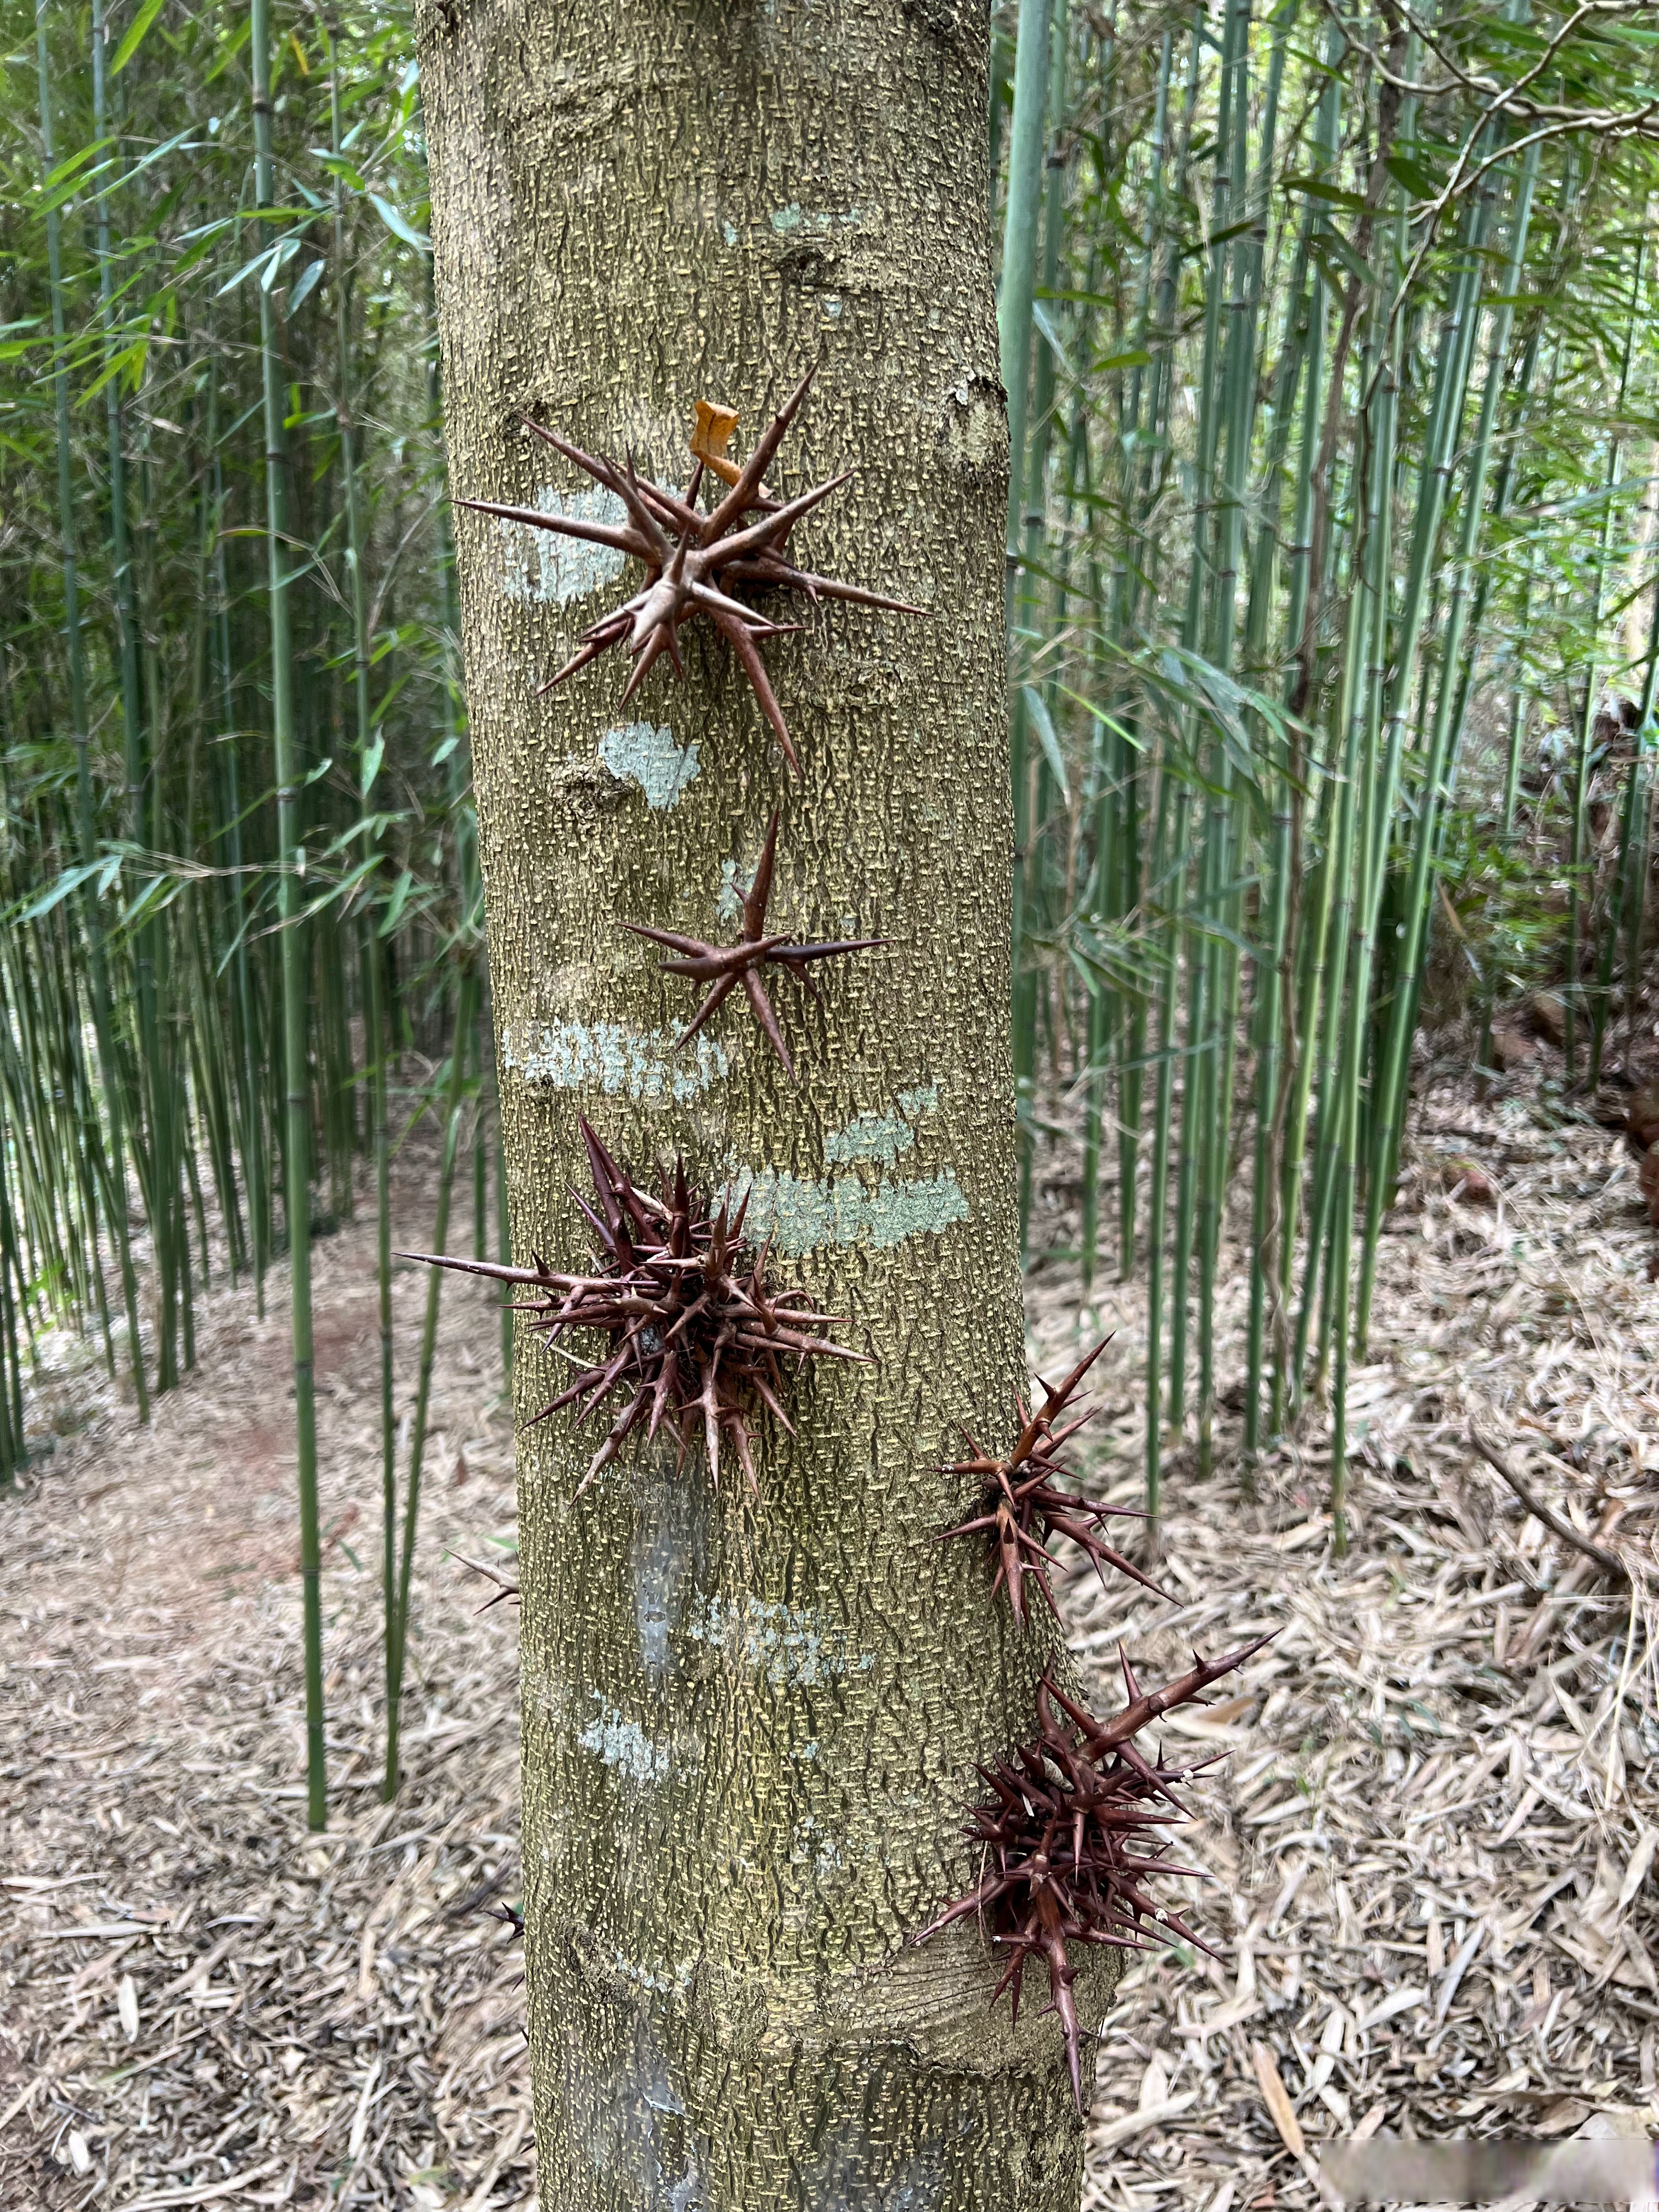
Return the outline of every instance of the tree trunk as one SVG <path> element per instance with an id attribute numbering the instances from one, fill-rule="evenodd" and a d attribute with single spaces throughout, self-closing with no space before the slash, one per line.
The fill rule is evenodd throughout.
<path id="1" fill-rule="evenodd" d="M 641 1184 L 680 1153 L 703 1192 L 750 1189 L 750 1225 L 874 1366 L 820 1361 L 793 1387 L 797 1437 L 761 1431 L 758 1492 L 637 1439 L 574 1501 L 607 1416 L 574 1437 L 563 1413 L 520 1434 L 525 1871 L 531 2050 L 543 2206 L 560 2212 L 893 2206 L 1048 2212 L 1079 2201 L 1082 2146 L 1060 2032 L 1035 1977 L 1017 2033 L 986 2004 L 1000 1969 L 970 1923 L 917 1950 L 905 1940 L 977 1876 L 959 1830 L 977 1761 L 1028 1735 L 1052 1623 L 1018 1637 L 975 1543 L 937 1541 L 969 1502 L 939 1468 L 964 1420 L 987 1443 L 1011 1441 L 1024 1379 L 1008 966 L 1011 842 L 1001 608 L 1007 456 L 987 232 L 985 9 L 974 0 L 834 0 L 717 8 L 662 0 L 576 8 L 552 0 L 422 0 L 419 15 L 452 481 L 458 494 L 548 507 L 595 491 L 521 430 L 520 410 L 683 489 L 696 400 L 738 408 L 740 459 L 810 363 L 819 375 L 768 480 L 790 494 L 848 466 L 859 473 L 799 527 L 793 558 L 933 609 L 931 619 L 793 603 L 806 628 L 763 648 L 804 770 L 792 775 L 726 644 L 702 623 L 688 629 L 684 686 L 660 663 L 625 709 L 618 653 L 538 699 L 583 627 L 640 584 L 619 555 L 458 510 L 457 537 L 514 1249 L 586 1266 L 580 1115 Z M 772 994 L 800 1075 L 792 1085 L 736 994 L 691 1046 L 674 1048 L 699 995 L 619 926 L 623 918 L 727 943 L 775 804 L 783 813 L 769 928 L 805 939 L 883 936 L 886 948 L 824 964 L 821 1006 L 783 978 Z M 572 1370 L 530 1346 L 515 1364 L 519 1419 L 527 1424 Z M 1098 2021 L 1113 1968 L 1099 1958 L 1077 1984 L 1085 2023 Z"/>

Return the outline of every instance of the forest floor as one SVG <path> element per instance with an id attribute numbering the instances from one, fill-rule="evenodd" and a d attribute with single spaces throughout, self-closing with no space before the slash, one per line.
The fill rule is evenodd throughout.
<path id="1" fill-rule="evenodd" d="M 1066 1595 L 1072 1642 L 1101 1705 L 1110 1705 L 1120 1642 L 1149 1672 L 1273 1627 L 1278 1636 L 1202 1718 L 1181 1717 L 1171 1744 L 1220 1760 L 1197 1780 L 1177 1855 L 1212 1875 L 1190 1909 L 1218 1956 L 1148 1955 L 1121 1985 L 1099 2048 L 1086 2202 L 1131 2212 L 1310 2205 L 1322 2136 L 1654 2128 L 1659 1929 L 1652 1865 L 1659 1824 L 1652 1537 L 1659 1492 L 1659 1292 L 1645 1279 L 1651 1241 L 1622 1139 L 1563 1109 L 1532 1070 L 1477 1099 L 1466 1081 L 1426 1086 L 1404 1194 L 1386 1237 L 1370 1360 L 1350 1391 L 1358 1441 L 1350 1554 L 1333 1558 L 1321 1429 L 1263 1464 L 1253 1497 L 1177 1457 L 1169 1469 L 1162 1575 L 1181 1603 L 1075 1581 Z M 516 1619 L 458 1559 L 501 1560 L 514 1541 L 513 1440 L 494 1305 L 480 1286 L 451 1283 L 438 1339 L 402 1794 L 388 1807 L 378 1794 L 380 1442 L 373 1220 L 365 1212 L 315 1248 L 332 1822 L 323 1838 L 305 1832 L 285 1281 L 217 1287 L 198 1308 L 196 1369 L 142 1430 L 104 1385 L 93 1347 L 59 1346 L 40 1410 L 57 1442 L 0 1511 L 0 2203 L 10 2212 L 283 2204 L 505 2212 L 534 2199 L 519 1950 L 489 1907 L 518 1893 Z M 1091 1330 L 1111 1326 L 1096 1479 L 1127 1503 L 1139 1486 L 1140 1286 L 1079 1310 L 1075 1272 L 1055 1261 L 1033 1271 L 1032 1357 L 1057 1365 Z M 1622 1553 L 1634 1590 L 1540 1525 L 1468 1443 L 1475 1420 L 1554 1510 Z M 431 1161 L 412 1149 L 396 1184 L 398 1242 L 417 1241 L 431 1222 Z M 408 1403 L 424 1279 L 396 1275 L 400 1410 Z M 1237 1268 L 1220 1304 L 1221 1373 L 1241 1365 L 1243 1287 Z M 1062 1157 L 1040 1222 L 1048 1243 L 1074 1243 Z"/>

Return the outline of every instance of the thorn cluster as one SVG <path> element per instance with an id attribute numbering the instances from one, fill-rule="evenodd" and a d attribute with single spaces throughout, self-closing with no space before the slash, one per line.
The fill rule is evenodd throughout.
<path id="1" fill-rule="evenodd" d="M 604 1355 L 591 1364 L 574 1359 L 580 1371 L 535 1419 L 576 1405 L 578 1426 L 612 1398 L 624 1401 L 577 1489 L 578 1497 L 643 1421 L 649 1439 L 665 1422 L 678 1437 L 680 1466 L 701 1431 L 712 1479 L 718 1485 L 721 1439 L 729 1440 L 753 1488 L 757 1488 L 750 1449 L 757 1401 L 793 1434 L 781 1400 L 783 1360 L 829 1356 L 866 1364 L 865 1356 L 837 1345 L 824 1333 L 842 1318 L 815 1312 L 805 1291 L 768 1280 L 770 1238 L 757 1255 L 747 1251 L 742 1236 L 747 1197 L 732 1215 L 724 1202 L 714 1213 L 689 1188 L 682 1160 L 657 1197 L 636 1188 L 584 1118 L 580 1125 L 598 1197 L 598 1212 L 573 1194 L 598 1243 L 594 1273 L 557 1273 L 538 1261 L 527 1268 L 419 1253 L 402 1255 L 526 1287 L 536 1295 L 514 1309 L 555 1342 L 568 1330 L 596 1329 L 611 1340 Z"/>
<path id="2" fill-rule="evenodd" d="M 1048 1543 L 1054 1536 L 1068 1537 L 1086 1553 L 1103 1583 L 1108 1564 L 1160 1596 L 1167 1595 L 1128 1559 L 1103 1540 L 1098 1530 L 1111 1515 L 1142 1517 L 1133 1509 L 1111 1506 L 1066 1487 L 1074 1478 L 1057 1454 L 1099 1409 L 1091 1407 L 1056 1432 L 1053 1424 L 1065 1412 L 1086 1373 L 1110 1340 L 1103 1338 L 1056 1387 L 1043 1383 L 1046 1401 L 1035 1414 L 1017 1397 L 1021 1429 L 1013 1448 L 1004 1457 L 988 1452 L 968 1431 L 963 1431 L 973 1456 L 941 1469 L 945 1474 L 976 1479 L 983 1486 L 979 1512 L 944 1534 L 948 1538 L 989 1533 L 998 1557 L 991 1596 L 1006 1586 L 1016 1625 L 1026 1626 L 1025 1577 L 1033 1576 L 1052 1613 L 1059 1613 L 1049 1576 L 1055 1562 Z"/>
<path id="3" fill-rule="evenodd" d="M 1214 1681 L 1241 1665 L 1269 1639 L 1265 1636 L 1215 1662 L 1203 1662 L 1159 1692 L 1142 1693 L 1126 1656 L 1121 1657 L 1129 1703 L 1104 1723 L 1063 1693 L 1046 1670 L 1036 1693 L 1038 1738 L 977 1771 L 993 1796 L 989 1802 L 973 1808 L 964 1833 L 983 1856 L 981 1880 L 913 1940 L 921 1942 L 959 1920 L 976 1916 L 991 1943 L 1004 1949 L 1007 1962 L 989 2002 L 1010 1991 L 1012 2019 L 1017 2023 L 1024 1970 L 1038 1959 L 1048 1969 L 1051 2009 L 1060 2019 L 1077 2107 L 1085 2110 L 1079 2024 L 1072 1990 L 1077 1972 L 1069 1947 L 1150 1949 L 1153 1930 L 1208 1948 L 1175 1912 L 1152 1901 L 1145 1885 L 1158 1876 L 1194 1876 L 1198 1870 L 1172 1864 L 1160 1855 L 1166 1839 L 1149 1832 L 1190 1817 L 1175 1787 L 1199 1767 L 1170 1768 L 1142 1755 L 1132 1738 L 1158 1716 L 1195 1698 Z"/>
<path id="4" fill-rule="evenodd" d="M 692 617 L 703 615 L 730 643 L 793 769 L 800 764 L 758 649 L 762 641 L 798 631 L 801 624 L 775 622 L 733 594 L 734 586 L 780 586 L 805 593 L 811 602 L 827 596 L 874 609 L 921 615 L 927 610 L 799 568 L 788 556 L 789 540 L 796 522 L 847 481 L 850 471 L 781 504 L 766 492 L 763 477 L 812 380 L 809 370 L 715 507 L 705 511 L 698 503 L 706 467 L 699 456 L 683 496 L 639 477 L 630 451 L 624 465 L 584 451 L 529 417 L 526 426 L 622 502 L 628 520 L 617 525 L 485 501 L 459 501 L 477 511 L 620 550 L 641 562 L 647 574 L 641 591 L 588 627 L 572 657 L 544 689 L 560 683 L 607 650 L 625 645 L 635 665 L 621 698 L 624 704 L 664 654 L 684 680 L 684 665 L 678 633 Z"/>
<path id="5" fill-rule="evenodd" d="M 688 1043 L 733 990 L 740 985 L 766 1037 L 793 1080 L 796 1073 L 760 973 L 768 964 L 781 967 L 818 997 L 808 963 L 880 946 L 886 939 L 871 939 L 799 944 L 765 933 L 765 916 L 773 880 L 780 811 L 775 808 L 752 888 L 744 901 L 742 927 L 736 945 L 722 948 L 682 934 L 630 922 L 622 925 L 632 933 L 669 949 L 676 956 L 659 963 L 661 972 L 683 975 L 710 987 L 692 1020 L 677 1042 L 677 1048 Z"/>

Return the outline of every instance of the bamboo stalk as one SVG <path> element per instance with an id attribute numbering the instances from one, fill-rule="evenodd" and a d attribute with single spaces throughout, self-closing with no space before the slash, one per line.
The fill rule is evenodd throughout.
<path id="1" fill-rule="evenodd" d="M 1248 101 L 1248 0 L 1227 0 L 1218 82 L 1196 476 L 1198 501 L 1182 634 L 1184 649 L 1194 654 L 1204 642 L 1206 620 L 1231 637 L 1231 609 L 1218 612 L 1231 580 L 1220 574 L 1231 556 L 1227 533 L 1234 509 L 1228 486 L 1217 500 L 1218 467 L 1224 430 L 1232 428 L 1242 348 L 1234 342 L 1237 318 L 1228 314 L 1228 278 L 1236 191 L 1241 199 L 1247 155 L 1242 128 Z M 1223 854 L 1224 793 L 1216 792 L 1212 769 L 1198 868 L 1197 928 L 1187 931 L 1187 1005 L 1170 1352 L 1170 1420 L 1172 1430 L 1184 1426 L 1192 1262 L 1199 1230 L 1201 1197 L 1207 1200 L 1213 1184 L 1212 1149 L 1221 969 L 1211 909 L 1226 876 Z M 1195 762 L 1201 756 L 1206 734 L 1195 715 L 1190 718 L 1187 739 Z M 1229 474 L 1233 469 L 1234 438 L 1228 438 Z M 1206 1307 L 1206 1279 L 1200 1268 L 1200 1301 Z"/>
<path id="2" fill-rule="evenodd" d="M 297 764 L 295 748 L 291 628 L 287 568 L 285 398 L 270 288 L 262 286 L 259 297 L 260 349 L 264 409 L 273 748 L 276 796 L 286 1140 L 286 1212 L 289 1250 L 303 1615 L 308 1826 L 317 1831 L 326 1826 L 327 1808 L 321 1642 L 320 1557 L 314 1403 L 310 1256 L 310 1099 L 307 1045 L 307 987 L 300 902 Z M 261 210 L 276 205 L 271 137 L 269 0 L 252 0 L 251 52 L 256 200 Z"/>
<path id="3" fill-rule="evenodd" d="M 386 1655 L 387 1753 L 382 1794 L 386 1802 L 395 1797 L 400 1782 L 399 1745 L 411 1583 L 443 1270 L 434 1267 L 428 1272 L 416 1396 L 410 1436 L 401 1548 Z M 477 1002 L 477 971 L 470 962 L 462 973 L 456 996 L 456 1012 L 446 1096 L 443 1145 L 432 1249 L 441 1253 L 447 1249 L 449 1217 L 465 1096 L 466 1060 Z"/>
<path id="4" fill-rule="evenodd" d="M 56 203 L 48 203 L 46 232 L 52 317 L 58 514 L 71 719 L 76 763 L 76 818 L 82 866 L 90 870 L 95 854 L 96 836 L 71 467 L 68 362 L 60 224 Z M 94 1018 L 106 1114 L 109 1123 L 106 1215 L 121 1279 L 128 1328 L 128 1349 L 136 1402 L 141 1419 L 148 1419 L 149 1406 L 138 1321 L 137 1288 L 128 1232 L 121 1110 L 121 1079 L 114 1047 L 103 922 L 95 890 L 90 880 L 84 886 L 82 905 L 88 951 Z M 35 18 L 43 174 L 49 178 L 54 167 L 52 110 L 45 0 L 37 0 Z M 102 1162 L 106 1152 L 96 1121 L 90 1121 L 84 1133 Z M 94 78 L 102 82 L 98 32 L 94 25 Z"/>

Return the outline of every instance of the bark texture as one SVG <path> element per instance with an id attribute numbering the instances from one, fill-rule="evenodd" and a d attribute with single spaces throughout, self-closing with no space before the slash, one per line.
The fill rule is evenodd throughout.
<path id="1" fill-rule="evenodd" d="M 810 362 L 819 377 L 770 481 L 791 492 L 848 465 L 855 479 L 797 531 L 796 559 L 936 610 L 927 622 L 826 605 L 763 650 L 805 768 L 793 778 L 723 641 L 688 629 L 688 684 L 662 668 L 619 710 L 626 664 L 614 654 L 538 700 L 582 627 L 639 584 L 617 557 L 458 511 L 464 628 L 515 1250 L 580 1264 L 588 1244 L 567 1193 L 587 1187 L 576 1124 L 583 1112 L 639 1181 L 681 1152 L 703 1188 L 751 1188 L 751 1220 L 878 1367 L 817 1366 L 794 1393 L 799 1438 L 763 1433 L 760 1493 L 635 1443 L 573 1504 L 597 1437 L 557 1416 L 520 1437 L 526 1942 L 541 2201 L 550 2212 L 787 2207 L 1048 2212 L 1078 2203 L 1082 2139 L 1040 1976 L 1015 2035 L 986 2002 L 1000 1968 L 971 1928 L 916 1950 L 904 1940 L 973 1879 L 958 1826 L 975 1762 L 1029 1730 L 1046 1636 L 1013 1636 L 981 1553 L 936 1540 L 964 1502 L 937 1471 L 963 1418 L 986 1440 L 1011 1437 L 1023 1364 L 1008 965 L 1011 849 L 1001 606 L 1007 459 L 986 224 L 986 15 L 975 0 L 420 1 L 452 482 L 459 493 L 520 503 L 604 502 L 516 425 L 521 410 L 683 488 L 695 401 L 737 407 L 741 455 Z M 620 918 L 726 940 L 776 802 L 784 812 L 769 927 L 804 938 L 884 935 L 889 949 L 824 965 L 821 1007 L 781 978 L 773 995 L 801 1073 L 792 1087 L 736 995 L 692 1047 L 672 1048 L 696 1001 Z M 518 1414 L 528 1422 L 569 1370 L 520 1340 Z M 1085 2016 L 1098 2017 L 1110 1971 L 1079 1981 Z"/>

